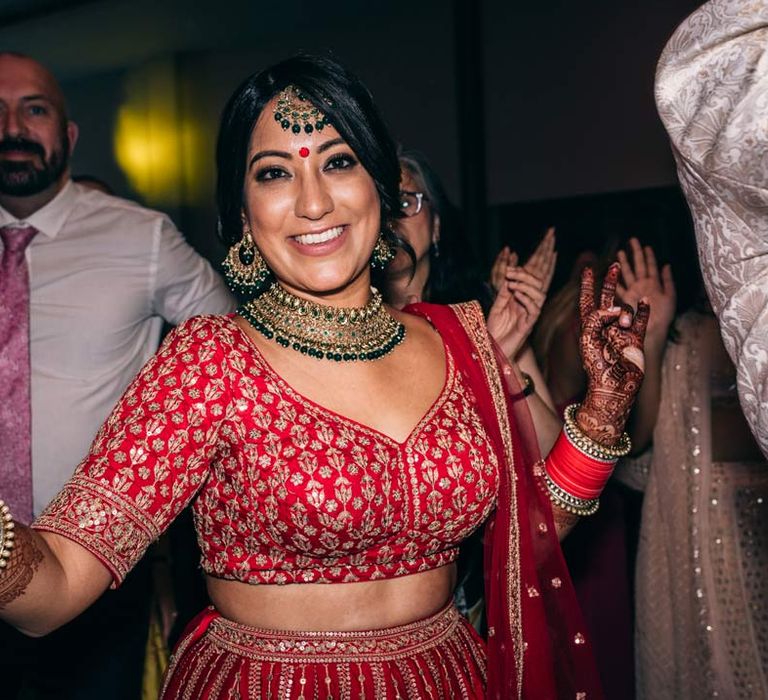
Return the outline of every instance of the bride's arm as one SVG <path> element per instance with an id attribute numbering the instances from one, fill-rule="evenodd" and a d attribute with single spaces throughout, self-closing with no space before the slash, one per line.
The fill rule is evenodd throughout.
<path id="1" fill-rule="evenodd" d="M 82 612 L 108 588 L 112 580 L 110 572 L 97 558 L 80 545 L 59 535 L 45 532 L 37 532 L 23 525 L 14 524 L 14 543 L 5 567 L 0 573 L 0 617 L 29 636 L 41 636 L 64 624 Z"/>

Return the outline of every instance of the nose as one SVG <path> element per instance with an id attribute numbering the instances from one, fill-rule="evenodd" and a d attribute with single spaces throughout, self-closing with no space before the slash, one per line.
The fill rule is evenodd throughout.
<path id="1" fill-rule="evenodd" d="M 303 174 L 300 180 L 298 197 L 296 202 L 295 211 L 297 217 L 313 220 L 318 220 L 334 210 L 333 199 L 321 174 L 314 172 Z"/>
<path id="2" fill-rule="evenodd" d="M 0 127 L 4 136 L 16 137 L 22 135 L 25 131 L 25 126 L 21 117 L 12 109 L 4 109 L 0 111 Z"/>

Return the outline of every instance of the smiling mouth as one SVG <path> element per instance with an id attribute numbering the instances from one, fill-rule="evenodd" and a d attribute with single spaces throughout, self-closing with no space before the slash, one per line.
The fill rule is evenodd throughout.
<path id="1" fill-rule="evenodd" d="M 306 245 L 315 245 L 327 242 L 336 239 L 343 233 L 344 227 L 342 226 L 332 227 L 321 232 L 298 235 L 293 237 L 299 244 Z"/>

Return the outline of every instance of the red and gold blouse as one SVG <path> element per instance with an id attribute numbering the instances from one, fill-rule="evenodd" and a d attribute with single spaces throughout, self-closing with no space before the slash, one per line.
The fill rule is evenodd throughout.
<path id="1" fill-rule="evenodd" d="M 485 520 L 495 503 L 499 481 L 499 461 L 481 421 L 470 384 L 446 345 L 446 378 L 438 398 L 403 443 L 324 408 L 297 393 L 274 372 L 232 317 L 197 317 L 177 327 L 131 385 L 95 439 L 88 457 L 33 526 L 69 537 L 89 550 L 109 568 L 117 584 L 179 512 L 192 500 L 204 571 L 213 576 L 250 583 L 347 582 L 396 577 L 441 566 L 456 559 L 459 543 Z"/>

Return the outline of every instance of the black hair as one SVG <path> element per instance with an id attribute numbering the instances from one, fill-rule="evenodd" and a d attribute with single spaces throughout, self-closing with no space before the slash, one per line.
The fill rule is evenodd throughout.
<path id="1" fill-rule="evenodd" d="M 369 91 L 358 78 L 337 62 L 327 57 L 301 54 L 287 59 L 251 76 L 241 84 L 230 98 L 223 111 L 217 145 L 217 201 L 219 212 L 219 234 L 227 247 L 237 243 L 242 237 L 243 190 L 245 181 L 248 146 L 252 131 L 267 104 L 286 87 L 294 86 L 316 107 L 320 110 L 349 146 L 374 181 L 381 204 L 381 232 L 392 246 L 409 248 L 388 224 L 400 217 L 399 188 L 400 170 L 395 146 Z"/>
<path id="2" fill-rule="evenodd" d="M 417 150 L 401 149 L 399 155 L 400 165 L 410 173 L 422 189 L 433 214 L 438 214 L 440 235 L 438 245 L 430 248 L 430 271 L 423 297 L 426 301 L 443 304 L 457 303 L 477 299 L 487 312 L 493 299 L 487 284 L 483 282 L 472 246 L 467 236 L 461 212 L 450 200 L 437 174 L 425 156 Z"/>

